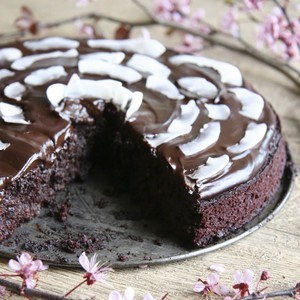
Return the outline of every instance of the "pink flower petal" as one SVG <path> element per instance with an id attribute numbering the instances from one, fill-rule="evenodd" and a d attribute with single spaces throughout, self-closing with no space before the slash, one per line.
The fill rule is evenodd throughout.
<path id="1" fill-rule="evenodd" d="M 243 280 L 243 274 L 240 270 L 236 270 L 233 275 L 234 284 L 235 283 L 239 283 L 243 282 L 244 278 Z"/>
<path id="2" fill-rule="evenodd" d="M 193 291 L 199 293 L 203 292 L 205 288 L 205 283 L 204 285 L 201 281 L 197 281 L 199 282 L 196 282 L 193 288 Z"/>
<path id="3" fill-rule="evenodd" d="M 20 263 L 13 259 L 10 259 L 8 263 L 9 268 L 12 269 L 12 270 L 17 272 L 21 270 L 22 267 L 21 267 Z"/>
<path id="4" fill-rule="evenodd" d="M 132 287 L 127 287 L 124 293 L 124 300 L 133 300 L 135 295 L 135 292 Z"/>
<path id="5" fill-rule="evenodd" d="M 110 292 L 108 300 L 123 300 L 123 296 L 117 291 L 114 291 Z"/>
<path id="6" fill-rule="evenodd" d="M 252 270 L 248 269 L 246 269 L 243 275 L 244 279 L 244 282 L 249 284 L 252 283 L 252 282 L 254 278 L 254 272 Z"/>
<path id="7" fill-rule="evenodd" d="M 32 289 L 35 288 L 35 287 L 37 283 L 37 282 L 34 278 L 30 277 L 25 279 L 26 286 L 28 289 Z"/>
<path id="8" fill-rule="evenodd" d="M 20 257 L 18 259 L 21 265 L 31 264 L 32 262 L 32 258 L 30 254 L 25 252 L 23 253 L 22 253 Z"/>
<path id="9" fill-rule="evenodd" d="M 149 293 L 146 293 L 143 298 L 143 300 L 155 300 L 153 296 Z"/>
<path id="10" fill-rule="evenodd" d="M 207 280 L 208 284 L 212 286 L 218 284 L 219 282 L 219 275 L 214 273 L 210 273 L 209 275 L 208 273 Z"/>
<path id="11" fill-rule="evenodd" d="M 89 271 L 89 269 L 90 265 L 88 257 L 87 257 L 85 252 L 84 252 L 80 255 L 79 260 L 80 265 L 83 267 L 84 271 L 85 269 L 88 273 Z"/>

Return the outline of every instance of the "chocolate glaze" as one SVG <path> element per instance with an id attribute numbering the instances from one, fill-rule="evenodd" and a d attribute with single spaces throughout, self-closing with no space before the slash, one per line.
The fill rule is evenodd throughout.
<path id="1" fill-rule="evenodd" d="M 180 105 L 186 103 L 192 99 L 196 99 L 200 112 L 189 134 L 181 136 L 159 146 L 155 150 L 165 157 L 176 173 L 183 176 L 191 192 L 196 191 L 204 198 L 228 189 L 255 176 L 259 169 L 264 165 L 264 161 L 269 149 L 269 144 L 278 121 L 276 116 L 269 104 L 265 102 L 264 109 L 257 123 L 265 123 L 268 129 L 268 133 L 259 145 L 246 152 L 242 159 L 232 160 L 236 155 L 227 151 L 226 147 L 235 144 L 244 136 L 246 127 L 252 120 L 240 114 L 241 105 L 234 94 L 228 91 L 229 85 L 221 83 L 219 74 L 211 68 L 200 68 L 190 64 L 175 66 L 169 62 L 169 57 L 176 54 L 171 51 L 166 51 L 158 60 L 170 68 L 172 72 L 169 79 L 179 87 L 176 82 L 180 78 L 186 76 L 194 76 L 203 77 L 215 84 L 219 90 L 220 103 L 230 106 L 231 114 L 228 120 L 221 121 L 221 135 L 216 144 L 195 155 L 187 157 L 179 150 L 178 145 L 192 141 L 199 133 L 200 128 L 211 119 L 203 103 L 215 103 L 215 99 L 210 100 L 186 96 L 183 100 L 171 100 L 159 93 L 145 88 L 145 79 L 130 85 L 123 83 L 123 85 L 132 91 L 143 91 L 143 102 L 141 107 L 130 121 L 132 127 L 142 135 L 156 134 L 165 132 L 172 121 L 181 114 Z M 81 78 L 97 80 L 105 77 L 93 75 L 84 75 L 79 73 L 77 66 L 78 58 L 62 58 L 39 61 L 24 71 L 14 71 L 17 75 L 0 80 L 0 101 L 21 106 L 26 119 L 32 123 L 28 125 L 10 124 L 0 120 L 0 141 L 12 144 L 5 150 L 0 152 L 0 186 L 3 187 L 13 180 L 29 171 L 39 162 L 46 164 L 51 164 L 54 158 L 53 153 L 60 150 L 72 127 L 72 120 L 77 122 L 91 122 L 100 117 L 105 103 L 95 106 L 92 99 L 79 100 L 65 103 L 65 111 L 70 114 L 71 120 L 65 120 L 58 113 L 54 111 L 46 97 L 46 89 L 50 84 L 59 82 L 66 84 L 74 73 L 80 74 Z M 55 80 L 44 85 L 35 87 L 27 86 L 27 91 L 21 101 L 12 100 L 4 96 L 3 90 L 8 84 L 19 81 L 24 84 L 23 79 L 35 69 L 53 66 L 54 65 L 63 65 L 69 75 Z M 220 156 L 224 154 L 229 155 L 231 164 L 219 174 L 210 179 L 209 183 L 200 187 L 196 187 L 195 180 L 186 176 L 205 163 L 208 157 Z M 31 51 L 25 48 L 21 42 L 4 46 L 18 48 L 23 52 L 23 56 L 52 51 Z M 78 50 L 80 54 L 91 53 L 95 51 L 111 51 L 100 49 L 92 49 L 87 46 L 86 41 L 81 41 Z M 0 68 L 10 69 L 10 63 L 1 62 Z M 131 57 L 132 53 L 127 53 L 124 63 Z M 248 89 L 252 89 L 249 85 L 244 84 Z"/>

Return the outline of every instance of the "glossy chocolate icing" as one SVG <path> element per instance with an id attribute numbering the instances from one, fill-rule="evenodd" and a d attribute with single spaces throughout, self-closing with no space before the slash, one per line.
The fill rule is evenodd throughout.
<path id="1" fill-rule="evenodd" d="M 170 79 L 185 96 L 183 100 L 172 100 L 158 92 L 145 88 L 145 78 L 135 83 L 129 84 L 124 82 L 123 86 L 132 91 L 141 91 L 143 95 L 143 102 L 140 108 L 128 121 L 137 132 L 146 137 L 153 136 L 167 131 L 172 121 L 181 115 L 181 105 L 195 99 L 200 112 L 189 133 L 178 137 L 160 145 L 153 150 L 163 155 L 175 172 L 183 177 L 191 194 L 195 190 L 203 198 L 209 197 L 248 180 L 256 175 L 259 169 L 263 167 L 278 120 L 271 106 L 265 101 L 263 110 L 257 122 L 267 124 L 267 133 L 261 142 L 256 146 L 238 155 L 229 152 L 226 148 L 239 142 L 245 134 L 246 128 L 252 120 L 240 114 L 241 104 L 234 93 L 228 91 L 232 86 L 221 82 L 219 73 L 213 69 L 205 67 L 201 68 L 191 64 L 173 65 L 168 58 L 176 54 L 171 51 L 166 51 L 158 60 L 171 69 Z M 25 119 L 31 121 L 29 125 L 11 124 L 0 120 L 0 141 L 11 144 L 6 150 L 0 151 L 0 186 L 4 187 L 11 181 L 28 172 L 40 162 L 51 164 L 56 156 L 52 154 L 61 149 L 72 128 L 72 122 L 90 122 L 101 116 L 105 101 L 100 105 L 95 106 L 92 99 L 88 99 L 65 102 L 64 109 L 71 112 L 71 120 L 63 119 L 52 107 L 46 96 L 47 87 L 54 83 L 67 83 L 73 73 L 79 74 L 81 78 L 96 80 L 107 78 L 99 75 L 80 74 L 77 65 L 79 58 L 59 58 L 42 60 L 23 71 L 12 70 L 16 75 L 0 80 L 0 101 L 21 106 L 24 112 Z M 224 104 L 230 107 L 231 114 L 227 120 L 220 120 L 221 132 L 219 139 L 215 144 L 192 156 L 185 156 L 178 146 L 191 141 L 195 139 L 203 125 L 210 121 L 205 105 L 211 103 Z M 24 78 L 36 69 L 49 67 L 55 65 L 63 65 L 68 75 L 39 86 L 33 86 L 27 85 L 27 90 L 21 101 L 9 99 L 3 93 L 4 88 L 11 83 L 18 82 L 24 83 Z M 203 77 L 215 85 L 218 89 L 218 99 L 208 99 L 195 96 L 181 90 L 176 81 L 185 76 L 192 76 Z M 204 165 L 209 157 L 221 156 L 225 154 L 229 156 L 230 164 L 221 172 L 199 185 L 189 175 L 197 169 L 200 165 Z M 4 46 L 19 48 L 25 56 L 40 53 L 47 53 L 51 50 L 32 51 L 24 47 L 22 42 Z M 108 49 L 91 49 L 85 41 L 80 41 L 80 45 L 77 49 L 81 55 L 98 51 L 112 51 Z M 11 62 L 0 62 L 0 68 L 10 69 Z M 123 65 L 130 59 L 133 53 L 127 53 Z M 252 90 L 249 85 L 243 82 L 243 87 Z M 78 107 L 78 116 L 76 111 Z"/>

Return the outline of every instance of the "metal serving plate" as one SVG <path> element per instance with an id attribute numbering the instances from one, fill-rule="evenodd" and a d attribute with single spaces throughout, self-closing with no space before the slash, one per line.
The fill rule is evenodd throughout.
<path id="1" fill-rule="evenodd" d="M 278 192 L 273 202 L 257 217 L 238 232 L 226 239 L 222 239 L 217 243 L 206 248 L 198 249 L 187 249 L 169 232 L 165 231 L 159 220 L 149 220 L 144 218 L 142 213 L 136 206 L 132 205 L 127 197 L 123 195 L 114 195 L 113 190 L 102 174 L 92 172 L 85 182 L 71 184 L 65 192 L 59 194 L 57 198 L 57 207 L 42 208 L 40 216 L 18 228 L 14 235 L 0 244 L 0 257 L 14 257 L 24 251 L 30 252 L 37 258 L 41 259 L 49 264 L 60 266 L 78 267 L 78 256 L 84 251 L 91 253 L 97 252 L 101 260 L 109 263 L 115 268 L 143 267 L 148 265 L 159 264 L 181 260 L 205 254 L 229 245 L 247 236 L 267 223 L 279 212 L 287 200 L 291 192 L 293 184 L 293 171 L 287 166 Z M 63 217 L 66 216 L 66 220 L 62 222 Z"/>

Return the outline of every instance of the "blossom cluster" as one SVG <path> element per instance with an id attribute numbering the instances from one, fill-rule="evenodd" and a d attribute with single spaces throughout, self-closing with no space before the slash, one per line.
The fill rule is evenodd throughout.
<path id="1" fill-rule="evenodd" d="M 243 272 L 239 270 L 236 270 L 233 275 L 233 279 L 232 290 L 231 290 L 225 285 L 221 282 L 219 273 L 225 272 L 225 268 L 223 265 L 215 264 L 210 267 L 210 270 L 215 272 L 210 273 L 205 280 L 200 279 L 194 284 L 193 291 L 206 297 L 207 298 L 214 296 L 223 296 L 225 300 L 236 300 L 241 299 L 246 296 L 255 295 L 261 295 L 265 291 L 266 287 L 260 289 L 260 283 L 269 279 L 271 274 L 267 271 L 263 271 L 257 283 L 253 282 L 255 277 L 253 270 L 247 269 Z"/>

